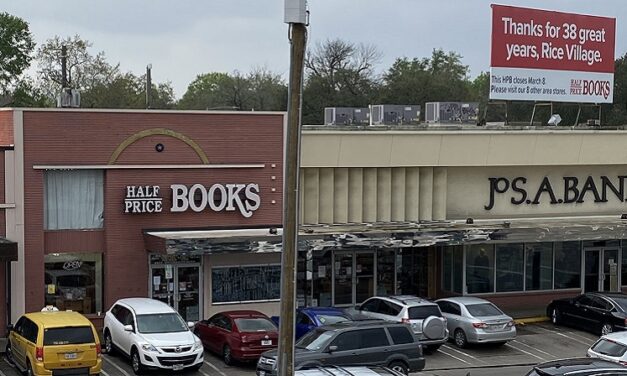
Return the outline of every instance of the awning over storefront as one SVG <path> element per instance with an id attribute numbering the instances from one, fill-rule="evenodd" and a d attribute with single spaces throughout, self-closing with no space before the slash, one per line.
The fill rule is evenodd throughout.
<path id="1" fill-rule="evenodd" d="M 627 239 L 627 220 L 613 217 L 554 218 L 511 220 L 501 220 L 463 221 L 450 221 L 419 223 L 385 223 L 302 226 L 299 235 L 299 250 L 349 249 L 362 248 L 395 248 L 455 245 L 478 243 L 498 243 Z M 147 251 L 174 253 L 179 252 L 198 253 L 281 252 L 281 229 L 267 228 L 263 229 L 191 231 L 145 231 L 146 247 Z"/>
<path id="2" fill-rule="evenodd" d="M 0 238 L 0 262 L 4 262 L 17 261 L 18 259 L 18 246 L 17 242 L 11 241 L 5 238 Z"/>

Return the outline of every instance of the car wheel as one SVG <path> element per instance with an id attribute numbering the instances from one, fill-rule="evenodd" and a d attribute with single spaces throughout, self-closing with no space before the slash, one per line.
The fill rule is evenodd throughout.
<path id="1" fill-rule="evenodd" d="M 105 333 L 104 340 L 104 352 L 109 355 L 113 355 L 114 353 L 114 349 L 111 335 L 108 329 Z"/>
<path id="2" fill-rule="evenodd" d="M 144 370 L 138 351 L 136 349 L 132 349 L 131 358 L 131 365 L 133 370 L 136 375 L 140 375 L 143 374 Z"/>
<path id="3" fill-rule="evenodd" d="M 553 308 L 551 311 L 551 320 L 554 325 L 559 325 L 561 322 L 561 315 L 560 311 L 556 308 Z"/>
<path id="4" fill-rule="evenodd" d="M 227 345 L 226 344 L 223 348 L 223 360 L 226 365 L 232 365 L 233 363 L 231 348 Z"/>
<path id="5" fill-rule="evenodd" d="M 605 335 L 609 334 L 613 332 L 613 327 L 611 324 L 607 323 L 601 327 L 601 335 Z"/>
<path id="6" fill-rule="evenodd" d="M 10 364 L 15 364 L 13 356 L 11 347 L 10 342 L 9 342 L 6 347 L 5 354 L 6 354 L 6 358 Z"/>
<path id="7" fill-rule="evenodd" d="M 388 366 L 388 368 L 394 371 L 401 373 L 407 376 L 409 372 L 408 367 L 404 362 L 400 361 L 392 361 Z"/>
<path id="8" fill-rule="evenodd" d="M 468 344 L 467 338 L 464 331 L 461 329 L 456 329 L 454 333 L 454 342 L 457 347 L 461 348 L 465 348 Z"/>

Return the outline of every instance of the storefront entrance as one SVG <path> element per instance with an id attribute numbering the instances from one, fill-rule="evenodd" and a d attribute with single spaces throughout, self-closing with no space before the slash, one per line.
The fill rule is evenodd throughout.
<path id="1" fill-rule="evenodd" d="M 202 317 L 201 302 L 200 298 L 202 294 L 201 271 L 201 256 L 164 255 L 158 254 L 152 254 L 150 257 L 150 297 L 165 302 L 177 310 L 186 321 L 197 321 Z"/>
<path id="2" fill-rule="evenodd" d="M 333 304 L 336 306 L 349 306 L 358 304 L 370 297 L 374 295 L 375 287 L 375 277 L 376 261 L 375 252 L 351 251 L 343 251 L 334 253 L 334 261 L 333 284 L 334 288 L 333 297 Z"/>
<path id="3" fill-rule="evenodd" d="M 583 272 L 584 278 L 584 284 L 583 288 L 584 292 L 593 292 L 598 291 L 613 292 L 620 291 L 619 254 L 619 248 L 614 248 L 601 247 L 597 248 L 584 248 Z"/>

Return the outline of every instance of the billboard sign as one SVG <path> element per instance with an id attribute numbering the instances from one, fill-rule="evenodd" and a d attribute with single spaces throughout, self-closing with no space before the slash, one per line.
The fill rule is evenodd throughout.
<path id="1" fill-rule="evenodd" d="M 616 24 L 615 18 L 601 17 L 498 5 L 492 5 L 492 32 L 490 86 L 490 99 L 592 103 L 613 103 L 614 81 L 615 30 Z"/>

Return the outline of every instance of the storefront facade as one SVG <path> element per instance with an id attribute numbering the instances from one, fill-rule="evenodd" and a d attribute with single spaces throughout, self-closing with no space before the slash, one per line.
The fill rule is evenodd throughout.
<path id="1" fill-rule="evenodd" d="M 39 310 L 46 304 L 82 312 L 97 322 L 116 299 L 133 296 L 148 296 L 168 302 L 189 320 L 198 320 L 211 311 L 205 304 L 211 301 L 205 282 L 213 267 L 211 256 L 194 250 L 166 251 L 165 246 L 151 241 L 145 234 L 151 230 L 227 229 L 231 230 L 275 228 L 281 224 L 284 113 L 235 113 L 69 110 L 2 110 L 0 120 L 0 142 L 14 147 L 6 157 L 4 175 L 9 183 L 5 212 L 7 237 L 18 243 L 18 261 L 12 263 L 10 320 L 14 321 L 23 312 Z M 219 261 L 221 266 L 257 262 L 255 257 L 245 255 Z"/>

